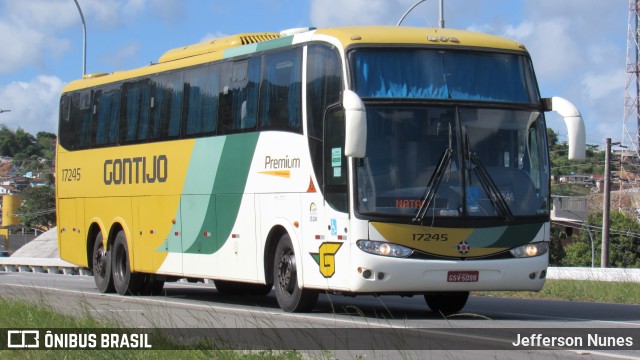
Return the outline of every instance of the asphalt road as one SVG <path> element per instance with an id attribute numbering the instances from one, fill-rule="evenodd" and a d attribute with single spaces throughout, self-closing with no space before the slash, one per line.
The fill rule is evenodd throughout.
<path id="1" fill-rule="evenodd" d="M 422 297 L 374 296 L 348 297 L 322 294 L 314 312 L 305 314 L 290 314 L 279 309 L 273 292 L 266 297 L 219 295 L 212 284 L 168 283 L 162 296 L 124 296 L 98 293 L 92 277 L 26 273 L 12 273 L 0 272 L 0 297 L 23 299 L 44 303 L 64 313 L 89 316 L 139 328 L 174 328 L 207 330 L 225 328 L 253 329 L 242 333 L 249 338 L 255 335 L 255 329 L 263 331 L 284 330 L 281 348 L 306 348 L 301 339 L 316 338 L 331 335 L 347 342 L 335 346 L 334 358 L 368 357 L 383 358 L 484 358 L 541 358 L 545 359 L 568 358 L 584 359 L 605 358 L 640 359 L 640 305 L 628 305 L 483 297 L 472 296 L 461 314 L 446 317 L 429 311 Z M 614 331 L 613 335 L 631 339 L 633 350 L 622 350 L 613 348 L 583 349 L 560 347 L 553 350 L 537 350 L 523 345 L 516 351 L 504 351 L 500 349 L 513 349 L 518 335 L 529 338 L 539 333 L 567 337 L 582 337 Z M 298 336 L 291 337 L 287 329 L 294 329 Z M 0 328 L 10 327 L 0 319 Z M 384 341 L 395 338 L 390 346 Z M 303 335 L 305 328 L 311 332 Z"/>

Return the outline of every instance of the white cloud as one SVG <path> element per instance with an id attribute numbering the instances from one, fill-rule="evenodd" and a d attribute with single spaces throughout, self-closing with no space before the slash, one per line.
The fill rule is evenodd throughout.
<path id="1" fill-rule="evenodd" d="M 140 43 L 136 42 L 131 42 L 110 52 L 106 55 L 100 58 L 100 62 L 104 64 L 108 64 L 109 68 L 119 69 L 123 69 L 125 65 L 129 59 L 134 58 L 138 55 L 142 47 Z"/>
<path id="2" fill-rule="evenodd" d="M 516 26 L 512 25 L 508 25 L 504 31 L 506 37 L 519 41 L 523 41 L 529 38 L 534 34 L 535 30 L 535 26 L 532 22 L 526 21 Z"/>
<path id="3" fill-rule="evenodd" d="M 15 129 L 19 127 L 30 133 L 35 134 L 39 131 L 57 132 L 58 108 L 61 90 L 64 86 L 64 82 L 59 78 L 52 76 L 39 76 L 29 82 L 13 82 L 4 86 L 0 86 L 0 100 L 1 98 L 0 108 L 12 110 L 8 112 L 0 114 L 0 124 L 3 124 L 10 128 Z"/>
<path id="4" fill-rule="evenodd" d="M 389 25 L 396 24 L 404 12 L 409 6 L 408 1 L 400 0 L 351 0 L 347 1 L 341 0 L 311 0 L 311 21 L 313 26 L 320 27 L 350 25 Z"/>
<path id="5" fill-rule="evenodd" d="M 28 1 L 5 1 L 3 15 L 0 13 L 0 48 L 7 50 L 0 52 L 0 75 L 6 74 L 30 67 L 46 68 L 46 64 L 53 59 L 58 59 L 70 49 L 70 41 L 62 36 L 61 32 L 76 25 L 79 30 L 81 21 L 77 8 L 72 0 L 30 0 Z M 132 16 L 144 11 L 145 0 L 125 0 L 113 1 L 91 0 L 79 0 L 89 31 L 91 26 L 110 27 L 117 26 L 122 20 L 123 15 Z"/>
<path id="6" fill-rule="evenodd" d="M 585 74 L 582 82 L 584 91 L 589 100 L 599 100 L 613 94 L 615 96 L 623 95 L 624 87 L 625 72 L 623 68 L 603 73 L 593 73 Z"/>
<path id="7" fill-rule="evenodd" d="M 152 13 L 156 15 L 165 21 L 165 22 L 172 23 L 176 21 L 185 17 L 185 5 L 183 0 L 154 0 L 149 2 L 149 6 Z M 143 1 L 141 0 L 130 0 L 133 1 Z"/>

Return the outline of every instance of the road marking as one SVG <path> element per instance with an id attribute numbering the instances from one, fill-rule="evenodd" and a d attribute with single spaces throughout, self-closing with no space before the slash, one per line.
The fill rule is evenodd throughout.
<path id="1" fill-rule="evenodd" d="M 590 355 L 601 356 L 620 359 L 638 360 L 639 356 L 624 355 L 620 354 L 606 353 L 597 351 L 583 350 L 565 350 L 565 351 L 577 353 L 575 354 L 580 355 Z"/>
<path id="2" fill-rule="evenodd" d="M 560 320 L 581 321 L 594 321 L 598 322 L 614 324 L 618 325 L 622 324 L 623 325 L 629 325 L 637 327 L 640 327 L 640 323 L 609 320 L 603 320 L 589 319 L 579 318 L 561 317 L 549 316 L 537 315 L 527 314 L 513 313 L 501 312 L 500 315 L 509 315 L 521 317 L 530 317 L 544 319 L 556 319 Z"/>

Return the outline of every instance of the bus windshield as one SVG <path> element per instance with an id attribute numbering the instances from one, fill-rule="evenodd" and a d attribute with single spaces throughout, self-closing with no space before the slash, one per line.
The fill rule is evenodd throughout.
<path id="1" fill-rule="evenodd" d="M 421 221 L 426 217 L 499 217 L 507 219 L 514 217 L 548 215 L 548 185 L 549 174 L 544 133 L 545 129 L 541 113 L 535 111 L 416 105 L 368 105 L 367 109 L 368 123 L 367 154 L 357 162 L 358 211 L 363 214 L 380 215 L 405 215 Z"/>
<path id="2" fill-rule="evenodd" d="M 529 59 L 524 56 L 504 53 L 495 53 L 476 51 L 449 51 L 449 50 L 386 48 L 384 49 L 356 49 L 350 53 L 351 63 L 355 70 L 354 87 L 359 96 L 363 98 L 443 99 L 522 103 L 538 104 L 540 102 Z"/>

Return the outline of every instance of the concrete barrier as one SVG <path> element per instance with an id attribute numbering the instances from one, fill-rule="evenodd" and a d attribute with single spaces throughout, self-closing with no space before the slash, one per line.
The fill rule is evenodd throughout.
<path id="1" fill-rule="evenodd" d="M 588 268 L 566 267 L 549 267 L 547 273 L 547 279 L 579 280 L 606 281 L 611 282 L 629 282 L 640 283 L 640 269 L 604 268 Z"/>

